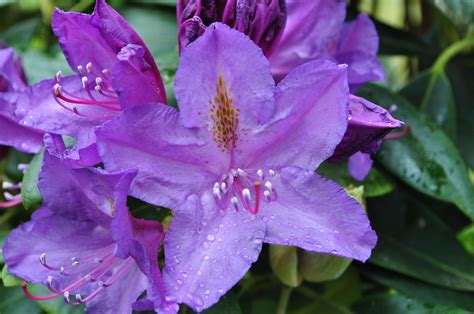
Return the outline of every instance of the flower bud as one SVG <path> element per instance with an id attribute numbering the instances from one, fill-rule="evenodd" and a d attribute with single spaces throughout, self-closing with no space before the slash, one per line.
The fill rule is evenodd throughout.
<path id="1" fill-rule="evenodd" d="M 285 0 L 179 0 L 177 6 L 177 16 L 179 29 L 178 38 L 181 49 L 199 37 L 204 32 L 205 28 L 214 22 L 221 22 L 226 24 L 233 28 L 242 32 L 250 37 L 255 43 L 261 47 L 266 55 L 269 55 L 282 34 L 286 20 L 286 7 Z"/>

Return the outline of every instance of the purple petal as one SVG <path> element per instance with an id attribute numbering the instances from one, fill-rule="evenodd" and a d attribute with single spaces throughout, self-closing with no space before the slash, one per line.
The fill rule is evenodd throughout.
<path id="1" fill-rule="evenodd" d="M 336 50 L 337 40 L 341 26 L 345 17 L 345 13 L 346 1 L 342 0 L 333 1 L 321 0 L 302 1 L 296 0 L 287 0 L 287 12 L 288 14 L 285 29 L 279 43 L 270 57 L 270 61 L 272 65 L 272 71 L 276 79 L 280 80 L 294 68 L 304 63 L 317 58 L 327 58 L 331 59 L 332 53 Z"/>
<path id="2" fill-rule="evenodd" d="M 11 273 L 30 282 L 39 283 L 45 283 L 48 275 L 55 276 L 60 282 L 65 281 L 71 281 L 66 275 L 63 280 L 58 276 L 58 272 L 49 270 L 40 264 L 40 255 L 47 252 L 46 258 L 48 264 L 57 266 L 70 265 L 72 257 L 94 255 L 96 251 L 114 243 L 107 229 L 99 227 L 90 221 L 83 221 L 71 220 L 55 215 L 43 217 L 22 224 L 11 232 L 7 238 L 3 250 L 3 254 L 10 273 Z"/>
<path id="3" fill-rule="evenodd" d="M 375 153 L 378 148 L 377 143 L 389 132 L 393 129 L 398 128 L 404 123 L 394 118 L 393 118 L 389 112 L 383 108 L 378 106 L 371 102 L 357 96 L 351 95 L 348 105 L 349 121 L 347 130 L 344 137 L 331 158 L 331 161 L 336 162 L 344 160 L 355 153 L 359 151 L 367 153 Z"/>
<path id="4" fill-rule="evenodd" d="M 144 58 L 146 63 L 151 67 L 150 71 L 146 73 L 151 83 L 161 98 L 161 102 L 166 102 L 166 97 L 164 85 L 159 71 L 151 53 L 141 38 L 122 16 L 110 6 L 109 6 L 105 0 L 97 0 L 94 13 L 91 17 L 92 24 L 99 29 L 104 38 L 117 54 L 122 48 L 128 44 L 133 44 L 143 47 L 144 51 Z"/>
<path id="5" fill-rule="evenodd" d="M 315 60 L 298 67 L 279 83 L 276 93 L 276 110 L 273 118 L 265 127 L 258 129 L 249 137 L 252 141 L 242 144 L 242 155 L 233 158 L 252 164 L 256 169 L 272 167 L 277 169 L 289 165 L 299 166 L 303 168 L 315 169 L 318 165 L 332 154 L 337 144 L 341 141 L 347 126 L 346 104 L 349 96 L 346 75 L 346 68 L 335 64 L 329 61 Z"/>
<path id="6" fill-rule="evenodd" d="M 147 277 L 142 272 L 136 263 L 131 263 L 128 267 L 125 273 L 121 276 L 119 280 L 99 293 L 98 295 L 87 304 L 87 313 L 132 313 L 132 304 L 143 292 L 146 288 L 147 282 Z"/>
<path id="7" fill-rule="evenodd" d="M 154 80 L 150 80 L 150 75 L 151 67 L 144 58 L 145 50 L 140 46 L 129 44 L 120 51 L 117 56 L 119 62 L 112 68 L 112 78 L 113 86 L 119 97 L 121 108 L 125 109 L 137 105 L 151 103 L 166 103 L 166 99 L 161 94 L 159 88 Z"/>
<path id="8" fill-rule="evenodd" d="M 342 188 L 333 182 L 319 176 L 313 172 L 294 167 L 282 169 L 281 175 L 274 179 L 274 188 L 278 196 L 277 201 L 266 204 L 262 209 L 261 214 L 267 222 L 267 232 L 264 241 L 272 244 L 297 246 L 306 250 L 365 261 L 370 257 L 371 251 L 375 246 L 377 238 L 361 205 L 347 194 Z"/>
<path id="9" fill-rule="evenodd" d="M 351 87 L 351 92 L 357 91 L 357 87 L 368 81 L 379 80 L 383 80 L 384 76 L 383 69 L 377 58 L 378 44 L 379 39 L 374 24 L 366 14 L 359 14 L 356 20 L 350 23 L 346 23 L 342 26 L 335 56 L 336 60 L 340 63 L 345 63 L 349 65 L 348 74 L 348 80 Z"/>
<path id="10" fill-rule="evenodd" d="M 14 56 L 14 50 L 11 48 L 7 48 L 3 49 L 0 49 L 0 92 L 15 91 L 24 90 L 27 86 L 26 79 L 21 65 L 21 61 Z"/>
<path id="11" fill-rule="evenodd" d="M 180 51 L 205 33 L 206 27 L 202 22 L 202 20 L 197 16 L 187 20 L 181 24 L 178 33 L 178 42 Z"/>
<path id="12" fill-rule="evenodd" d="M 52 29 L 57 38 L 63 52 L 69 64 L 74 71 L 78 72 L 78 66 L 82 66 L 85 72 L 86 65 L 90 62 L 93 66 L 92 71 L 92 75 L 98 76 L 103 69 L 111 69 L 116 62 L 116 54 L 119 50 L 114 51 L 104 37 L 100 30 L 91 24 L 91 16 L 87 14 L 76 13 L 70 12 L 66 12 L 56 9 L 53 14 L 52 19 Z"/>
<path id="13" fill-rule="evenodd" d="M 43 133 L 40 131 L 21 125 L 15 115 L 15 104 L 20 96 L 22 95 L 18 93 L 13 92 L 9 93 L 0 93 L 0 145 L 11 146 L 18 150 L 28 153 L 37 153 L 40 149 L 42 145 Z"/>
<path id="14" fill-rule="evenodd" d="M 228 170 L 229 158 L 218 151 L 214 143 L 203 140 L 205 130 L 189 129 L 183 127 L 180 122 L 178 112 L 173 108 L 158 104 L 150 104 L 129 109 L 117 118 L 107 123 L 97 131 L 99 152 L 107 169 L 113 171 L 118 171 L 130 169 L 138 169 L 138 174 L 132 185 L 130 194 L 147 202 L 173 208 L 180 202 L 184 201 L 189 194 L 196 193 L 202 194 L 203 189 L 211 188 L 214 183 L 224 172 Z"/>
<path id="15" fill-rule="evenodd" d="M 202 202 L 195 195 L 188 198 L 174 216 L 165 240 L 165 256 L 166 266 L 164 270 L 164 278 L 169 300 L 173 300 L 179 303 L 185 303 L 199 312 L 217 302 L 222 295 L 238 282 L 257 259 L 261 250 L 264 235 L 265 225 L 262 220 L 257 220 L 246 212 L 237 212 L 229 210 L 222 213 L 215 205 L 214 199 L 208 195 L 203 195 Z"/>
<path id="16" fill-rule="evenodd" d="M 361 152 L 357 152 L 348 159 L 348 170 L 350 175 L 355 179 L 359 181 L 363 181 L 370 171 L 373 165 L 373 161 L 370 155 Z"/>
<path id="17" fill-rule="evenodd" d="M 208 27 L 207 31 L 197 40 L 182 51 L 179 68 L 176 74 L 175 83 L 175 93 L 180 109 L 180 116 L 185 127 L 207 127 L 212 134 L 221 121 L 217 113 L 222 108 L 228 106 L 232 111 L 229 115 L 234 124 L 233 133 L 239 133 L 243 129 L 256 127 L 262 124 L 270 118 L 273 112 L 273 100 L 274 82 L 272 78 L 268 61 L 263 55 L 262 51 L 245 35 L 220 23 L 215 23 Z"/>
<path id="18" fill-rule="evenodd" d="M 110 224 L 112 218 L 116 216 L 117 207 L 124 206 L 130 183 L 135 174 L 134 172 L 120 173 L 108 173 L 94 168 L 88 169 L 71 169 L 66 166 L 58 159 L 45 152 L 43 163 L 39 177 L 39 181 L 38 185 L 43 198 L 43 203 L 56 213 L 60 213 L 64 216 L 72 219 L 81 220 L 93 220 L 100 224 L 105 226 Z"/>

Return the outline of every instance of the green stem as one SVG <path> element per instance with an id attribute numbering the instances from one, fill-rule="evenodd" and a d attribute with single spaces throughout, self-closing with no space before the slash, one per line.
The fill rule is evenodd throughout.
<path id="1" fill-rule="evenodd" d="M 292 288 L 285 286 L 283 286 L 281 292 L 278 303 L 277 307 L 276 314 L 286 314 L 288 305 L 292 290 L 294 290 Z"/>
<path id="2" fill-rule="evenodd" d="M 474 37 L 469 37 L 456 42 L 443 51 L 437 59 L 434 64 L 432 69 L 435 74 L 444 72 L 445 67 L 448 62 L 455 56 L 460 53 L 471 48 L 474 48 Z"/>
<path id="3" fill-rule="evenodd" d="M 454 57 L 460 53 L 471 48 L 474 48 L 474 37 L 469 37 L 456 42 L 443 51 L 437 59 L 432 67 L 431 72 L 432 74 L 423 98 L 421 105 L 421 110 L 426 112 L 428 108 L 429 100 L 431 94 L 435 86 L 437 80 L 439 76 L 443 74 L 446 66 L 449 61 Z"/>

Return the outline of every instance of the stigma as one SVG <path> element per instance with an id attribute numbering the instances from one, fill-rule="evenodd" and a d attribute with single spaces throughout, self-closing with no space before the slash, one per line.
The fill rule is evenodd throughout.
<path id="1" fill-rule="evenodd" d="M 84 66 L 80 65 L 77 67 L 80 77 L 81 88 L 75 92 L 67 90 L 61 83 L 62 79 L 62 74 L 60 70 L 55 74 L 56 83 L 53 87 L 52 93 L 54 98 L 59 105 L 66 110 L 76 115 L 86 118 L 105 121 L 109 120 L 119 114 L 122 110 L 119 103 L 118 96 L 112 86 L 110 78 L 110 71 L 106 69 L 102 69 L 96 72 L 91 62 Z"/>
<path id="2" fill-rule="evenodd" d="M 277 200 L 277 193 L 271 181 L 276 174 L 275 170 L 270 169 L 266 172 L 261 169 L 256 170 L 250 169 L 238 169 L 231 169 L 228 173 L 224 174 L 219 182 L 215 182 L 212 190 L 215 201 L 222 209 L 232 209 L 239 211 L 242 209 L 247 211 L 254 215 L 258 214 L 262 201 L 271 202 Z"/>

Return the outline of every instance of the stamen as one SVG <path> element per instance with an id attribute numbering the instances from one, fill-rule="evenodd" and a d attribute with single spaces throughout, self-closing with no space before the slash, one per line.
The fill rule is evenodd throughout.
<path id="1" fill-rule="evenodd" d="M 404 136 L 409 132 L 411 131 L 411 125 L 408 125 L 400 131 L 399 132 L 391 133 L 387 135 L 386 135 L 384 139 L 389 140 L 396 139 L 400 138 Z"/>
<path id="2" fill-rule="evenodd" d="M 263 180 L 264 178 L 264 173 L 262 169 L 258 169 L 257 172 L 258 177 L 259 175 L 260 180 Z"/>
<path id="3" fill-rule="evenodd" d="M 110 71 L 107 69 L 103 69 L 102 72 L 105 76 L 106 75 L 110 74 Z"/>
<path id="4" fill-rule="evenodd" d="M 12 183 L 7 181 L 3 181 L 5 182 L 2 182 L 2 189 L 6 190 L 7 189 L 12 190 L 16 190 L 21 188 L 21 183 L 15 184 Z"/>
<path id="5" fill-rule="evenodd" d="M 19 163 L 21 164 L 18 164 L 17 169 L 22 172 L 25 172 L 28 168 L 28 164 L 23 163 Z"/>
<path id="6" fill-rule="evenodd" d="M 82 65 L 78 65 L 77 68 L 77 70 L 80 71 L 78 72 L 82 74 L 83 72 L 83 66 Z"/>
<path id="7" fill-rule="evenodd" d="M 58 71 L 55 76 L 57 82 L 60 83 L 60 81 L 62 77 L 62 72 L 60 71 Z"/>
<path id="8" fill-rule="evenodd" d="M 242 195 L 245 200 L 249 201 L 251 200 L 250 191 L 248 188 L 244 188 L 242 191 Z"/>
<path id="9" fill-rule="evenodd" d="M 83 88 L 86 89 L 87 89 L 88 83 L 88 78 L 84 76 L 84 77 L 81 78 Z"/>
<path id="10" fill-rule="evenodd" d="M 50 300 L 55 298 L 59 296 L 61 294 L 57 294 L 55 293 L 51 295 L 42 297 L 38 297 L 31 294 L 28 289 L 26 281 L 21 282 L 21 286 L 22 290 L 27 297 L 33 300 L 39 301 Z"/>
<path id="11" fill-rule="evenodd" d="M 274 177 L 276 173 L 275 172 L 274 170 L 270 169 L 268 171 L 270 176 L 273 177 Z"/>
<path id="12" fill-rule="evenodd" d="M 270 192 L 267 190 L 266 189 L 263 193 L 264 196 L 267 201 L 270 202 L 271 200 L 270 196 L 271 196 Z"/>
<path id="13" fill-rule="evenodd" d="M 16 196 L 15 196 L 10 193 L 5 191 L 3 194 L 5 199 L 8 201 L 12 201 L 16 199 L 18 197 Z"/>
<path id="14" fill-rule="evenodd" d="M 87 62 L 86 69 L 89 74 L 90 73 L 92 69 L 92 64 L 90 61 L 88 64 Z"/>
<path id="15" fill-rule="evenodd" d="M 5 202 L 0 202 L 0 208 L 9 208 L 17 205 L 21 203 L 22 203 L 22 199 L 21 195 L 18 195 L 16 198 L 11 201 Z"/>
<path id="16" fill-rule="evenodd" d="M 237 197 L 235 197 L 235 196 L 230 199 L 230 200 L 232 204 L 234 207 L 234 209 L 238 211 L 239 209 L 239 207 L 238 202 L 239 204 Z"/>
<path id="17" fill-rule="evenodd" d="M 273 187 L 271 182 L 270 181 L 266 181 L 265 183 L 265 187 L 266 187 L 268 191 L 272 192 L 273 191 Z"/>

